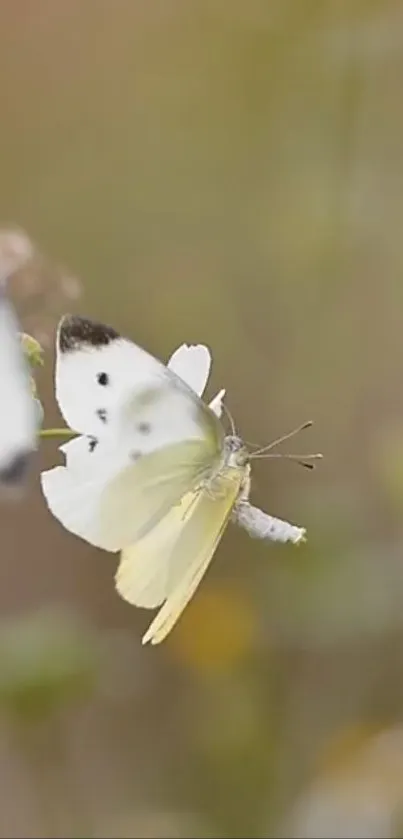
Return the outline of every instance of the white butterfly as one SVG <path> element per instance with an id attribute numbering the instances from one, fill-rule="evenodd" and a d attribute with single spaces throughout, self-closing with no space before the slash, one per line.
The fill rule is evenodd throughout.
<path id="1" fill-rule="evenodd" d="M 2 489 L 10 490 L 21 485 L 24 479 L 31 456 L 36 448 L 36 439 L 38 427 L 38 410 L 31 389 L 29 368 L 24 356 L 19 333 L 19 324 L 13 307 L 6 295 L 2 284 L 0 284 L 0 377 L 2 392 L 2 402 L 0 412 L 0 484 Z"/>
<path id="2" fill-rule="evenodd" d="M 231 516 L 256 536 L 298 542 L 304 538 L 305 531 L 262 513 L 248 503 L 250 476 L 249 454 L 241 439 L 234 435 L 225 435 L 220 419 L 225 391 L 221 390 L 208 407 L 201 398 L 209 375 L 211 360 L 208 348 L 202 345 L 179 347 L 166 366 L 142 349 L 107 326 L 79 317 L 65 316 L 60 323 L 57 336 L 56 393 L 60 408 L 68 425 L 82 435 L 60 447 L 66 458 L 66 463 L 41 474 L 42 487 L 50 510 L 67 529 L 94 545 L 110 551 L 121 551 L 121 560 L 116 576 L 116 587 L 121 596 L 132 604 L 149 608 L 162 606 L 142 641 L 156 644 L 166 637 L 194 593 L 209 564 Z"/>

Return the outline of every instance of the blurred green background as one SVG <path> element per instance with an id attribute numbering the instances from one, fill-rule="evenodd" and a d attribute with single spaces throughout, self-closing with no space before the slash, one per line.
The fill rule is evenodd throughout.
<path id="1" fill-rule="evenodd" d="M 68 309 L 107 321 L 165 361 L 181 342 L 207 342 L 215 355 L 209 395 L 224 385 L 241 436 L 263 443 L 311 417 L 316 425 L 294 446 L 323 451 L 326 458 L 314 474 L 282 462 L 259 462 L 253 470 L 253 501 L 271 513 L 308 527 L 308 544 L 300 548 L 256 544 L 240 531 L 228 530 L 205 580 L 174 632 L 160 648 L 141 648 L 140 639 L 152 616 L 121 601 L 113 588 L 116 557 L 93 549 L 64 531 L 47 511 L 38 486 L 38 472 L 61 460 L 54 442 L 43 443 L 25 500 L 0 509 L 0 835 L 116 837 L 402 837 L 403 833 L 403 7 L 397 0 L 99 0 L 4 0 L 0 5 L 0 223 L 23 228 L 50 258 L 65 265 L 81 284 L 80 300 L 62 299 L 38 336 L 47 339 L 46 365 L 37 378 L 48 426 L 61 423 L 53 395 L 53 340 L 58 315 Z M 42 289 L 20 313 L 31 330 L 30 312 L 42 320 L 54 278 L 49 265 Z"/>

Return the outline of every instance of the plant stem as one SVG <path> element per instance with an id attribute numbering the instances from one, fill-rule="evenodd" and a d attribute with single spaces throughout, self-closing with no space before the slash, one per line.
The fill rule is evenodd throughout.
<path id="1" fill-rule="evenodd" d="M 64 439 L 67 438 L 71 438 L 77 436 L 77 432 L 72 430 L 68 428 L 57 429 L 55 428 L 50 429 L 40 429 L 38 436 L 43 439 L 46 438 L 60 438 Z"/>

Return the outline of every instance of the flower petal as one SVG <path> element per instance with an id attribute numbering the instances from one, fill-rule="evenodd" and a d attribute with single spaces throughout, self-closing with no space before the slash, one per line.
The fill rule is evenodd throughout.
<path id="1" fill-rule="evenodd" d="M 209 349 L 204 345 L 191 345 L 183 344 L 175 351 L 168 362 L 167 366 L 181 378 L 200 396 L 202 396 L 208 380 L 211 364 L 211 355 Z"/>

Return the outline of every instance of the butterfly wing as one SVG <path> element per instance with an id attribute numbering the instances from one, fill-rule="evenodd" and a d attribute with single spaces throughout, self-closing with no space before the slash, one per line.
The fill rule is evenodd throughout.
<path id="1" fill-rule="evenodd" d="M 64 318 L 58 329 L 56 387 L 60 407 L 68 423 L 86 436 L 63 446 L 70 468 L 58 467 L 42 474 L 42 488 L 52 513 L 73 533 L 104 549 L 115 551 L 136 540 L 158 521 L 186 492 L 191 490 L 215 468 L 221 455 L 224 433 L 217 416 L 202 402 L 194 391 L 172 371 L 133 343 L 122 338 L 112 328 L 81 318 Z M 199 354 L 206 370 L 206 353 Z M 105 400 L 100 403 L 100 395 L 105 394 Z"/>
<path id="2" fill-rule="evenodd" d="M 182 344 L 173 354 L 169 360 L 168 367 L 192 388 L 198 396 L 202 396 L 208 377 L 211 364 L 211 357 L 206 345 L 190 345 Z M 104 466 L 106 458 L 111 451 L 110 440 L 92 436 L 81 435 L 59 447 L 60 451 L 65 455 L 67 468 L 87 474 L 88 470 Z M 116 475 L 122 468 L 130 463 L 130 452 L 125 450 L 122 445 L 122 452 L 118 453 L 115 446 L 110 459 L 111 472 Z M 221 389 L 208 406 L 219 418 L 222 412 L 222 403 L 226 391 Z"/>
<path id="3" fill-rule="evenodd" d="M 211 362 L 211 356 L 208 348 L 204 345 L 191 345 L 183 344 L 175 350 L 168 362 L 167 367 L 183 380 L 194 392 L 200 396 L 203 394 L 210 372 Z"/>
<path id="4" fill-rule="evenodd" d="M 56 369 L 55 374 L 56 396 L 61 411 L 67 423 L 73 429 L 86 435 L 105 437 L 113 433 L 113 422 L 123 394 L 132 392 L 133 386 L 147 382 L 147 376 L 158 374 L 158 366 L 156 360 L 130 342 L 124 339 L 111 327 L 82 317 L 65 315 L 60 321 L 57 332 L 56 347 Z"/>
<path id="5" fill-rule="evenodd" d="M 243 474 L 242 470 L 231 470 L 232 476 L 223 476 L 219 481 L 219 490 L 213 495 L 207 490 L 203 490 L 195 505 L 193 511 L 178 537 L 172 555 L 172 570 L 170 571 L 165 603 L 157 614 L 143 638 L 143 643 L 157 644 L 164 640 L 176 623 L 195 592 L 210 563 L 228 522 L 241 487 Z"/>
<path id="6" fill-rule="evenodd" d="M 165 445 L 187 439 L 204 439 L 205 427 L 202 418 L 212 427 L 211 412 L 185 380 L 137 345 L 121 336 L 109 326 L 81 317 L 65 316 L 58 326 L 56 356 L 56 395 L 60 409 L 68 425 L 79 433 L 98 439 L 115 439 L 124 435 L 128 446 L 143 453 Z M 207 347 L 192 348 L 192 354 L 197 362 L 197 379 L 208 375 L 209 355 Z M 215 426 L 217 434 L 220 427 L 216 420 Z"/>
<path id="7" fill-rule="evenodd" d="M 172 506 L 178 503 L 186 492 L 193 489 L 209 475 L 216 452 L 207 441 L 192 440 L 173 444 L 143 456 L 114 475 L 115 466 L 113 448 L 107 458 L 103 459 L 96 469 L 72 471 L 61 466 L 43 473 L 41 477 L 42 488 L 50 510 L 66 529 L 96 546 L 111 551 L 117 551 L 145 535 L 168 511 Z"/>
<path id="8" fill-rule="evenodd" d="M 215 479 L 214 492 L 204 488 L 196 492 L 187 494 L 178 506 L 172 508 L 156 527 L 134 545 L 122 552 L 122 559 L 116 575 L 116 587 L 121 596 L 132 604 L 151 608 L 165 602 L 144 637 L 143 642 L 160 643 L 170 631 L 193 595 L 209 564 L 228 521 L 239 493 L 242 481 L 242 470 L 231 469 L 230 472 Z"/>
<path id="9" fill-rule="evenodd" d="M 193 512 L 200 495 L 200 490 L 185 494 L 179 503 L 171 508 L 155 527 L 142 539 L 122 550 L 120 563 L 115 577 L 116 588 L 120 595 L 128 602 L 134 605 L 146 608 L 154 608 L 162 604 L 166 598 L 172 583 L 172 572 L 175 561 L 174 549 L 180 534 Z"/>
<path id="10" fill-rule="evenodd" d="M 195 391 L 195 393 L 201 397 L 205 389 L 210 372 L 211 362 L 211 356 L 209 350 L 205 345 L 191 345 L 183 344 L 174 352 L 168 362 L 168 368 L 175 373 Z M 226 393 L 225 389 L 221 389 L 211 401 L 209 407 L 217 417 L 221 417 L 223 409 L 223 401 Z"/>
<path id="11" fill-rule="evenodd" d="M 38 423 L 38 414 L 30 384 L 29 370 L 22 349 L 19 336 L 19 325 L 13 308 L 2 289 L 0 289 L 0 378 L 2 389 L 2 404 L 0 412 L 0 483 L 10 486 L 19 484 L 23 478 L 32 453 L 36 448 L 36 438 Z"/>

